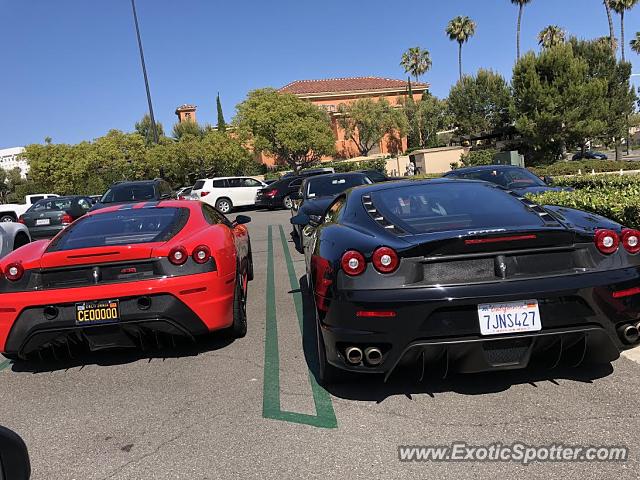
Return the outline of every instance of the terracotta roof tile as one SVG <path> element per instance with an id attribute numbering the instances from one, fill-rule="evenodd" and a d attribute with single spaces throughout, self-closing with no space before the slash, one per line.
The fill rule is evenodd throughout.
<path id="1" fill-rule="evenodd" d="M 298 95 L 305 94 L 332 93 L 350 91 L 363 91 L 380 90 L 396 88 L 405 89 L 407 84 L 406 80 L 402 80 L 374 77 L 352 77 L 350 78 L 340 78 L 316 80 L 303 80 L 295 81 L 281 88 L 279 91 Z M 429 84 L 412 82 L 412 86 L 419 88 L 428 88 Z"/>

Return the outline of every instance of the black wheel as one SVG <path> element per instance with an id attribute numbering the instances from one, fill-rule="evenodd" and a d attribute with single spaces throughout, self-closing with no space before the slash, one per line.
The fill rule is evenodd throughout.
<path id="1" fill-rule="evenodd" d="M 344 379 L 345 373 L 341 370 L 328 363 L 326 356 L 326 349 L 321 330 L 319 319 L 316 320 L 318 361 L 318 382 L 324 386 L 341 383 Z"/>
<path id="2" fill-rule="evenodd" d="M 225 215 L 231 212 L 233 205 L 231 201 L 227 198 L 219 198 L 216 202 L 215 206 L 218 211 Z"/>
<path id="3" fill-rule="evenodd" d="M 16 362 L 19 358 L 18 354 L 5 353 L 1 354 L 7 359 Z"/>
<path id="4" fill-rule="evenodd" d="M 16 218 L 13 214 L 9 213 L 4 213 L 0 214 L 0 222 L 13 222 L 17 219 Z"/>
<path id="5" fill-rule="evenodd" d="M 248 285 L 245 280 L 246 276 L 241 274 L 238 274 L 235 287 L 233 309 L 233 323 L 229 330 L 234 338 L 242 338 L 246 336 L 247 330 L 246 298 L 246 290 Z"/>
<path id="6" fill-rule="evenodd" d="M 283 204 L 286 209 L 292 209 L 293 205 L 293 202 L 289 195 L 286 195 L 283 200 Z"/>
<path id="7" fill-rule="evenodd" d="M 249 242 L 248 257 L 247 276 L 247 280 L 251 282 L 254 278 L 254 270 L 252 254 L 251 245 L 250 241 Z"/>
<path id="8" fill-rule="evenodd" d="M 22 233 L 20 233 L 15 237 L 13 246 L 14 250 L 15 250 L 29 243 L 29 238 L 26 234 Z"/>

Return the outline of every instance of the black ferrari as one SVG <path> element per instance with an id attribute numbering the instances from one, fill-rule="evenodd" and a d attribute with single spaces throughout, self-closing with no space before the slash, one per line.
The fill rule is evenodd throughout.
<path id="1" fill-rule="evenodd" d="M 552 206 L 540 206 L 514 192 L 484 181 L 438 179 L 374 184 L 351 189 L 335 199 L 319 222 L 302 213 L 290 219 L 293 224 L 314 227 L 305 248 L 307 276 L 317 313 L 318 349 L 321 382 L 334 382 L 345 371 L 384 374 L 385 381 L 398 366 L 416 366 L 421 377 L 427 372 L 464 373 L 523 368 L 533 364 L 551 368 L 560 365 L 577 366 L 585 362 L 607 363 L 619 357 L 619 351 L 639 343 L 640 292 L 640 232 L 626 228 L 606 218 L 578 210 Z"/>

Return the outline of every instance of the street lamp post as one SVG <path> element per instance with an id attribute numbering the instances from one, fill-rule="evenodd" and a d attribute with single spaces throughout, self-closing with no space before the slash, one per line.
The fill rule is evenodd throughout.
<path id="1" fill-rule="evenodd" d="M 131 0 L 133 14 L 135 26 L 141 61 L 142 68 L 148 103 L 149 113 L 154 143 L 158 144 L 159 138 L 157 128 L 154 116 L 150 91 L 144 56 L 142 43 L 139 28 L 137 14 L 135 4 L 135 0 Z"/>

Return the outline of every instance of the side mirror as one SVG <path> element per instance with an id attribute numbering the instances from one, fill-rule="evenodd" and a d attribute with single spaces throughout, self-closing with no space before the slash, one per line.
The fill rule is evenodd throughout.
<path id="1" fill-rule="evenodd" d="M 233 224 L 234 228 L 235 226 L 249 223 L 252 221 L 251 217 L 244 215 L 238 215 L 233 222 Z"/>
<path id="2" fill-rule="evenodd" d="M 13 480 L 28 480 L 31 475 L 31 470 L 29 457 L 27 448 L 24 442 L 20 436 L 14 432 L 4 427 L 0 427 L 0 479 Z"/>
<path id="3" fill-rule="evenodd" d="M 550 176 L 544 176 L 543 179 L 544 183 L 548 185 L 553 185 L 553 178 Z"/>
<path id="4" fill-rule="evenodd" d="M 303 226 L 310 224 L 310 220 L 309 216 L 304 213 L 299 213 L 295 216 L 291 217 L 290 222 L 292 225 L 296 225 Z"/>

